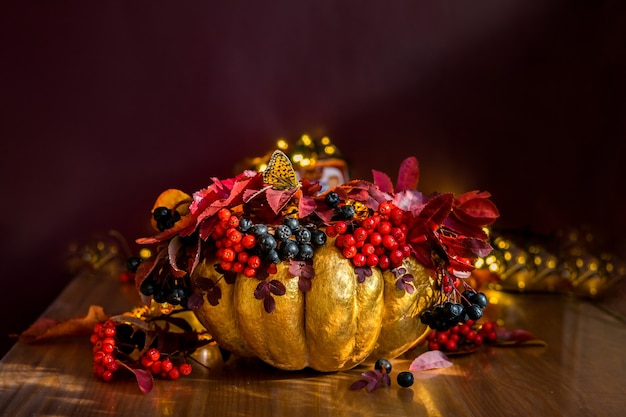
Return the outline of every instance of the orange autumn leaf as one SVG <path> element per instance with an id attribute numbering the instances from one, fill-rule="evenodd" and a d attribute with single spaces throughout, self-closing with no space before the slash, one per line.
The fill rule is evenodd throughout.
<path id="1" fill-rule="evenodd" d="M 95 324 L 105 322 L 109 317 L 100 306 L 92 305 L 85 316 L 73 318 L 61 321 L 48 318 L 40 318 L 26 330 L 20 334 L 18 340 L 21 342 L 31 344 L 65 337 L 88 336 L 92 333 Z"/>

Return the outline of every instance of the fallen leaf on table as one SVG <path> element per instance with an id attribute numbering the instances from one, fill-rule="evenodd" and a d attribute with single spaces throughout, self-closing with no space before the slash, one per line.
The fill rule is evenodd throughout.
<path id="1" fill-rule="evenodd" d="M 18 340 L 21 342 L 30 344 L 66 337 L 87 336 L 92 335 L 95 324 L 105 322 L 109 317 L 100 306 L 92 305 L 85 316 L 73 318 L 61 321 L 49 318 L 40 318 L 27 329 L 19 335 Z"/>

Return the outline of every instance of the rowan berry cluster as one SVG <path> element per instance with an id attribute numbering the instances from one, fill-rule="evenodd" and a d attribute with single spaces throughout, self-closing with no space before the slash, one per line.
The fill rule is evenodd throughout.
<path id="1" fill-rule="evenodd" d="M 491 343 L 496 341 L 498 337 L 496 332 L 497 324 L 492 321 L 488 321 L 478 326 L 474 320 L 468 320 L 467 322 L 458 324 L 446 330 L 433 330 L 427 336 L 427 344 L 428 350 L 439 350 L 452 353 L 467 350 L 471 350 L 476 347 L 480 347 L 484 343 Z"/>
<path id="2" fill-rule="evenodd" d="M 95 376 L 105 381 L 110 381 L 119 368 L 116 356 L 116 327 L 114 322 L 110 321 L 102 323 L 97 323 L 94 327 L 90 340 L 93 346 L 93 369 Z"/>
<path id="3" fill-rule="evenodd" d="M 106 382 L 111 381 L 122 364 L 124 368 L 130 366 L 130 362 L 135 362 L 128 355 L 132 350 L 137 349 L 136 340 L 128 340 L 123 334 L 128 332 L 118 331 L 118 326 L 125 328 L 129 325 L 117 324 L 110 319 L 102 323 L 97 323 L 94 327 L 90 340 L 93 346 L 93 371 L 96 376 Z M 170 355 L 165 355 L 155 348 L 151 348 L 142 354 L 139 362 L 142 367 L 153 375 L 172 380 L 191 374 L 192 369 L 191 364 L 184 362 L 176 364 Z"/>
<path id="4" fill-rule="evenodd" d="M 154 348 L 150 348 L 140 357 L 141 364 L 144 368 L 155 376 L 159 376 L 166 379 L 175 380 L 181 377 L 191 374 L 192 370 L 192 366 L 188 363 L 181 363 L 178 365 L 173 362 L 170 357 L 164 357 L 158 349 Z"/>
<path id="5" fill-rule="evenodd" d="M 403 210 L 395 206 L 390 202 L 385 202 L 380 204 L 377 212 L 362 219 L 355 219 L 339 220 L 327 227 L 326 232 L 329 237 L 336 237 L 335 242 L 336 247 L 340 248 L 344 257 L 350 259 L 355 267 L 377 267 L 383 270 L 392 269 L 401 266 L 404 259 L 410 256 L 411 248 L 406 242 L 407 225 L 404 223 L 406 214 Z"/>

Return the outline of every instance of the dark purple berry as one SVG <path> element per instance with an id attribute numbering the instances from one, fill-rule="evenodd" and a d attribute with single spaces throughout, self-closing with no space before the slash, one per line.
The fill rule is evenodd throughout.
<path id="1" fill-rule="evenodd" d="M 280 251 L 281 258 L 286 260 L 295 258 L 298 254 L 299 250 L 299 246 L 295 241 L 291 240 L 287 240 L 281 244 Z"/>
<path id="2" fill-rule="evenodd" d="M 326 243 L 327 239 L 327 236 L 325 232 L 321 230 L 313 230 L 311 233 L 311 243 L 316 246 L 322 246 Z"/>
<path id="3" fill-rule="evenodd" d="M 262 254 L 265 254 L 271 250 L 276 249 L 277 243 L 274 237 L 270 233 L 266 233 L 259 236 L 257 240 L 257 244 L 256 245 Z"/>
<path id="4" fill-rule="evenodd" d="M 340 201 L 339 195 L 335 192 L 328 192 L 325 196 L 324 201 L 327 206 L 332 208 L 336 208 L 338 205 Z"/>
<path id="5" fill-rule="evenodd" d="M 157 222 L 164 221 L 170 218 L 172 214 L 170 210 L 166 207 L 158 207 L 154 209 L 153 213 L 153 217 Z"/>
<path id="6" fill-rule="evenodd" d="M 299 229 L 300 225 L 298 219 L 294 217 L 285 217 L 283 220 L 283 224 L 287 225 L 292 231 L 295 231 Z"/>
<path id="7" fill-rule="evenodd" d="M 411 372 L 407 371 L 402 371 L 404 372 L 400 372 L 397 376 L 397 379 L 398 385 L 404 388 L 408 388 L 414 384 L 414 376 Z"/>
<path id="8" fill-rule="evenodd" d="M 238 227 L 239 231 L 243 232 L 247 232 L 251 228 L 253 224 L 251 220 L 248 218 L 240 218 Z"/>
<path id="9" fill-rule="evenodd" d="M 483 308 L 488 304 L 488 300 L 485 294 L 481 292 L 476 292 L 478 293 L 474 293 L 470 298 L 470 301 L 474 304 L 476 304 Z"/>
<path id="10" fill-rule="evenodd" d="M 477 304 L 473 304 L 464 308 L 468 316 L 471 320 L 477 320 L 481 318 L 483 313 L 483 312 L 482 308 L 478 305 Z"/>
<path id="11" fill-rule="evenodd" d="M 253 234 L 258 238 L 260 237 L 268 234 L 268 228 L 266 225 L 262 224 L 257 224 L 251 227 L 251 229 Z"/>
<path id="12" fill-rule="evenodd" d="M 126 267 L 127 271 L 135 273 L 142 261 L 141 257 L 132 256 L 126 260 Z"/>
<path id="13" fill-rule="evenodd" d="M 265 257 L 266 262 L 276 264 L 280 263 L 281 260 L 278 252 L 274 249 L 268 251 Z"/>
<path id="14" fill-rule="evenodd" d="M 288 240 L 291 236 L 292 235 L 292 231 L 290 227 L 284 224 L 277 226 L 277 227 L 274 234 L 275 238 L 279 240 L 280 241 L 284 241 Z"/>
<path id="15" fill-rule="evenodd" d="M 309 243 L 311 240 L 311 231 L 306 228 L 302 227 L 295 231 L 294 235 L 296 239 L 297 242 L 301 244 L 305 243 Z"/>
<path id="16" fill-rule="evenodd" d="M 339 212 L 341 218 L 346 219 L 351 219 L 355 216 L 356 212 L 354 206 L 350 205 L 344 205 L 338 208 Z"/>
<path id="17" fill-rule="evenodd" d="M 299 251 L 297 258 L 300 260 L 309 260 L 313 258 L 314 254 L 314 250 L 312 246 L 307 243 L 303 243 L 298 245 Z"/>
<path id="18" fill-rule="evenodd" d="M 385 373 L 390 374 L 390 373 L 392 369 L 392 365 L 389 360 L 383 358 L 379 358 L 375 363 L 374 368 L 382 372 L 384 367 Z"/>

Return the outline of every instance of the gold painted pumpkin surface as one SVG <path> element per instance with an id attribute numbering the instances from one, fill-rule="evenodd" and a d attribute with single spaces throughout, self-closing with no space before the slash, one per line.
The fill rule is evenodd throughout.
<path id="1" fill-rule="evenodd" d="M 343 257 L 334 244 L 334 239 L 329 239 L 325 245 L 317 249 L 313 262 L 314 274 L 310 291 L 302 292 L 298 286 L 298 277 L 291 276 L 286 261 L 277 265 L 277 273 L 270 277 L 284 283 L 286 294 L 275 297 L 276 307 L 270 314 L 264 310 L 263 300 L 255 299 L 254 292 L 260 280 L 239 275 L 233 284 L 228 284 L 214 267 L 214 259 L 202 260 L 194 272 L 194 278 L 202 277 L 212 279 L 220 288 L 223 295 L 215 307 L 206 301 L 195 313 L 197 317 L 222 347 L 241 357 L 257 357 L 269 364 L 284 370 L 299 370 L 308 367 L 320 371 L 334 371 L 352 368 L 370 357 L 396 358 L 421 341 L 428 332 L 428 327 L 420 322 L 420 313 L 434 305 L 437 295 L 434 290 L 434 281 L 425 268 L 412 258 L 405 259 L 403 266 L 414 278 L 415 291 L 411 294 L 397 288 L 394 272 L 372 268 L 372 275 L 359 283 L 351 261 Z"/>

